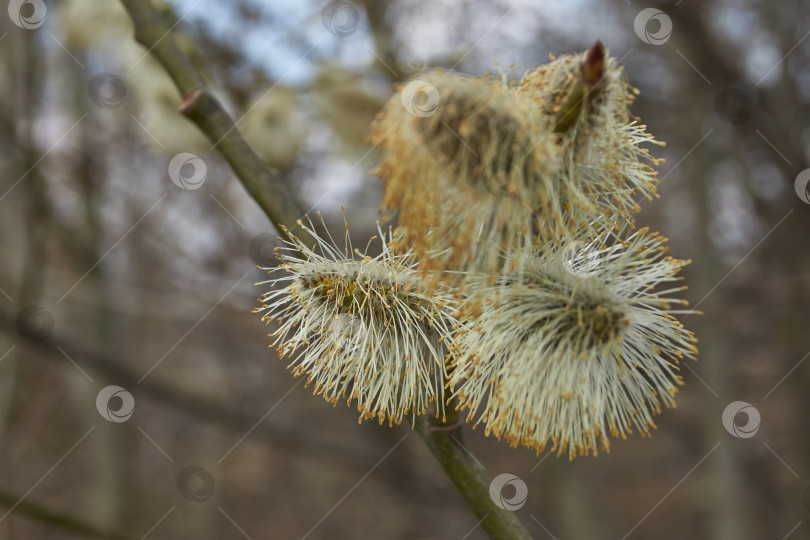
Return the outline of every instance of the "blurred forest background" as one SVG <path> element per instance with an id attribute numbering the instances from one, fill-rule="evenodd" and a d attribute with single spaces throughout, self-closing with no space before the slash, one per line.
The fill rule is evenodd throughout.
<path id="1" fill-rule="evenodd" d="M 271 263 L 276 233 L 212 145 L 178 110 L 181 98 L 160 66 L 134 41 L 132 26 L 121 5 L 112 0 L 10 1 L 9 16 L 0 16 L 0 501 L 0 538 L 484 538 L 475 518 L 423 445 L 407 426 L 358 425 L 356 411 L 312 396 L 267 346 L 266 328 L 252 315 L 263 274 L 254 266 Z M 642 91 L 633 110 L 665 146 L 659 199 L 645 203 L 638 222 L 670 236 L 672 255 L 693 260 L 686 274 L 691 303 L 706 314 L 685 321 L 699 338 L 700 361 L 683 367 L 684 385 L 676 409 L 664 412 L 651 439 L 613 440 L 610 453 L 574 461 L 512 448 L 467 429 L 465 445 L 492 477 L 508 471 L 526 482 L 530 495 L 519 516 L 536 539 L 810 538 L 810 361 L 810 207 L 794 188 L 794 180 L 810 163 L 810 3 L 741 0 L 686 1 L 652 4 L 632 0 L 553 2 L 549 1 L 365 0 L 346 5 L 322 2 L 180 0 L 157 4 L 173 28 L 172 36 L 187 51 L 262 159 L 276 171 L 305 208 L 320 208 L 329 224 L 341 226 L 341 203 L 361 246 L 374 230 L 382 183 L 369 172 L 378 157 L 364 136 L 395 84 L 428 65 L 470 73 L 505 72 L 514 79 L 554 55 L 583 51 L 600 38 L 621 61 L 632 84 Z M 200 157 L 207 173 L 202 184 L 183 190 L 168 177 L 169 160 L 183 151 Z M 117 384 L 134 397 L 134 413 L 125 421 L 107 421 L 96 404 L 100 390 Z M 723 411 L 735 400 L 752 405 L 735 420 L 748 434 L 722 422 Z M 113 409 L 128 407 L 120 393 Z"/>

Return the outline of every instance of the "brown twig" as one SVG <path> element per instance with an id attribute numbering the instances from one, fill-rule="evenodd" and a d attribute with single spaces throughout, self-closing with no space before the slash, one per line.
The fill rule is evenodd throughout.
<path id="1" fill-rule="evenodd" d="M 303 213 L 290 194 L 286 186 L 273 171 L 266 167 L 243 137 L 230 117 L 208 88 L 205 82 L 186 54 L 181 50 L 172 37 L 167 24 L 149 0 L 120 0 L 129 13 L 135 27 L 135 39 L 145 47 L 162 65 L 184 98 L 179 111 L 196 124 L 224 157 L 249 195 L 253 198 L 278 230 L 282 224 L 292 228 Z M 306 243 L 310 243 L 309 235 L 304 231 L 297 232 Z"/>
<path id="2" fill-rule="evenodd" d="M 20 496 L 0 490 L 0 507 L 12 508 L 18 513 L 22 514 L 53 527 L 76 534 L 107 540 L 131 540 L 131 537 L 119 532 L 108 530 L 77 518 L 72 515 L 55 511 L 41 504 L 24 499 Z"/>
<path id="3" fill-rule="evenodd" d="M 45 341 L 27 341 L 28 351 L 36 351 L 53 362 L 64 363 L 64 357 L 59 348 L 80 359 L 82 366 L 111 380 L 131 390 L 137 396 L 141 395 L 203 422 L 220 426 L 240 435 L 251 429 L 253 436 L 284 451 L 299 455 L 305 455 L 316 459 L 333 461 L 337 455 L 347 467 L 365 468 L 375 458 L 373 453 L 363 453 L 363 448 L 339 444 L 314 434 L 307 440 L 302 440 L 301 435 L 296 429 L 265 423 L 255 424 L 258 415 L 236 409 L 228 404 L 183 389 L 155 378 L 139 381 L 142 375 L 124 362 L 118 361 L 65 336 L 54 333 Z M 13 320 L 0 313 L 0 331 L 12 338 L 18 332 Z M 406 475 L 410 471 L 404 470 L 396 472 Z"/>
<path id="4" fill-rule="evenodd" d="M 417 430 L 428 447 L 475 515 L 479 518 L 482 529 L 493 539 L 526 540 L 532 538 L 515 514 L 496 505 L 489 492 L 490 482 L 482 466 L 473 459 L 461 445 L 463 422 L 458 411 L 452 404 L 447 410 L 445 419 L 422 416 L 421 421 L 417 423 Z"/>

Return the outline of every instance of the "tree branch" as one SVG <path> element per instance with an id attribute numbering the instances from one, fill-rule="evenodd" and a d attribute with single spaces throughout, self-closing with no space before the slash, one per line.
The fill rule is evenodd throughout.
<path id="1" fill-rule="evenodd" d="M 132 540 L 129 536 L 113 531 L 108 530 L 74 517 L 68 514 L 57 512 L 38 503 L 28 501 L 17 495 L 0 490 L 0 506 L 10 508 L 39 522 L 73 533 L 106 540 Z"/>
<path id="2" fill-rule="evenodd" d="M 208 88 L 205 82 L 188 57 L 179 47 L 170 34 L 170 28 L 149 0 L 120 0 L 133 21 L 136 39 L 160 62 L 184 98 L 179 111 L 198 126 L 225 158 L 248 194 L 252 197 L 278 230 L 282 224 L 293 230 L 296 222 L 303 214 L 283 182 L 268 168 L 261 161 L 243 137 L 230 117 Z M 305 231 L 295 231 L 308 245 L 312 240 Z"/>
<path id="3" fill-rule="evenodd" d="M 227 404 L 185 390 L 153 378 L 139 382 L 141 375 L 129 366 L 102 353 L 94 351 L 81 344 L 54 333 L 47 341 L 25 341 L 27 345 L 54 362 L 65 364 L 63 356 L 58 347 L 79 359 L 83 367 L 100 374 L 133 392 L 137 396 L 141 395 L 204 422 L 219 426 L 240 435 L 252 429 L 253 436 L 288 452 L 331 462 L 338 456 L 345 466 L 363 469 L 376 458 L 374 453 L 363 452 L 363 448 L 338 444 L 315 433 L 308 433 L 305 440 L 297 429 L 264 423 L 255 426 L 255 422 L 260 413 L 252 414 L 235 409 Z M 14 321 L 0 312 L 0 331 L 12 336 L 18 335 Z M 411 470 L 395 470 L 402 477 L 412 474 Z"/>
<path id="4" fill-rule="evenodd" d="M 532 538 L 518 519 L 515 513 L 505 510 L 496 505 L 489 493 L 490 480 L 482 468 L 461 446 L 462 434 L 462 424 L 459 413 L 453 403 L 446 411 L 446 417 L 444 421 L 428 415 L 423 415 L 417 425 L 417 429 L 423 440 L 449 477 L 470 508 L 481 521 L 482 528 L 492 539 L 525 540 Z"/>

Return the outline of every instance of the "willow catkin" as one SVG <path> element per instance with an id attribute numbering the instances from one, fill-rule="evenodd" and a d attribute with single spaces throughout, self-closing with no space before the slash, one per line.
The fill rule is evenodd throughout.
<path id="1" fill-rule="evenodd" d="M 485 433 L 504 438 L 513 446 L 521 445 L 541 452 L 549 443 L 560 453 L 585 454 L 609 447 L 607 435 L 623 436 L 635 429 L 646 435 L 662 405 L 672 406 L 679 383 L 678 361 L 696 356 L 695 339 L 673 315 L 689 312 L 678 308 L 687 302 L 670 296 L 684 287 L 652 292 L 657 285 L 678 280 L 678 271 L 689 262 L 666 256 L 665 239 L 642 228 L 625 240 L 611 232 L 579 234 L 573 251 L 563 245 L 547 244 L 527 256 L 519 274 L 500 278 L 495 284 L 471 284 L 467 302 L 460 309 L 461 328 L 453 338 L 451 385 L 463 409 L 469 409 L 469 419 L 485 425 Z"/>
<path id="2" fill-rule="evenodd" d="M 289 367 L 296 376 L 306 375 L 308 384 L 314 384 L 314 392 L 335 405 L 341 399 L 355 401 L 362 418 L 376 418 L 381 422 L 398 423 L 408 414 L 425 414 L 431 403 L 435 403 L 436 415 L 444 411 L 445 352 L 443 342 L 455 322 L 450 313 L 453 309 L 453 298 L 439 290 L 429 288 L 418 274 L 411 253 L 395 254 L 388 248 L 393 235 L 378 233 L 383 252 L 373 257 L 352 250 L 347 238 L 347 248 L 341 251 L 331 239 L 318 236 L 312 224 L 300 226 L 316 239 L 316 245 L 309 248 L 288 230 L 284 248 L 279 248 L 280 266 L 269 270 L 274 278 L 259 284 L 269 287 L 260 299 L 262 306 L 255 310 L 266 323 L 276 322 L 279 327 L 270 335 L 280 356 L 293 358 Z"/>

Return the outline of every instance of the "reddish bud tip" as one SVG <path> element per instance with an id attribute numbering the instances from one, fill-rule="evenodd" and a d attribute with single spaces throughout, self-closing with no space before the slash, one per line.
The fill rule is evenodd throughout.
<path id="1" fill-rule="evenodd" d="M 602 62 L 604 59 L 604 47 L 601 41 L 597 40 L 588 52 L 586 62 L 588 64 L 593 64 L 597 62 Z"/>
<path id="2" fill-rule="evenodd" d="M 601 80 L 604 73 L 604 65 L 605 55 L 604 46 L 598 39 L 588 52 L 584 61 L 581 66 L 585 85 L 588 90 L 593 89 Z"/>

